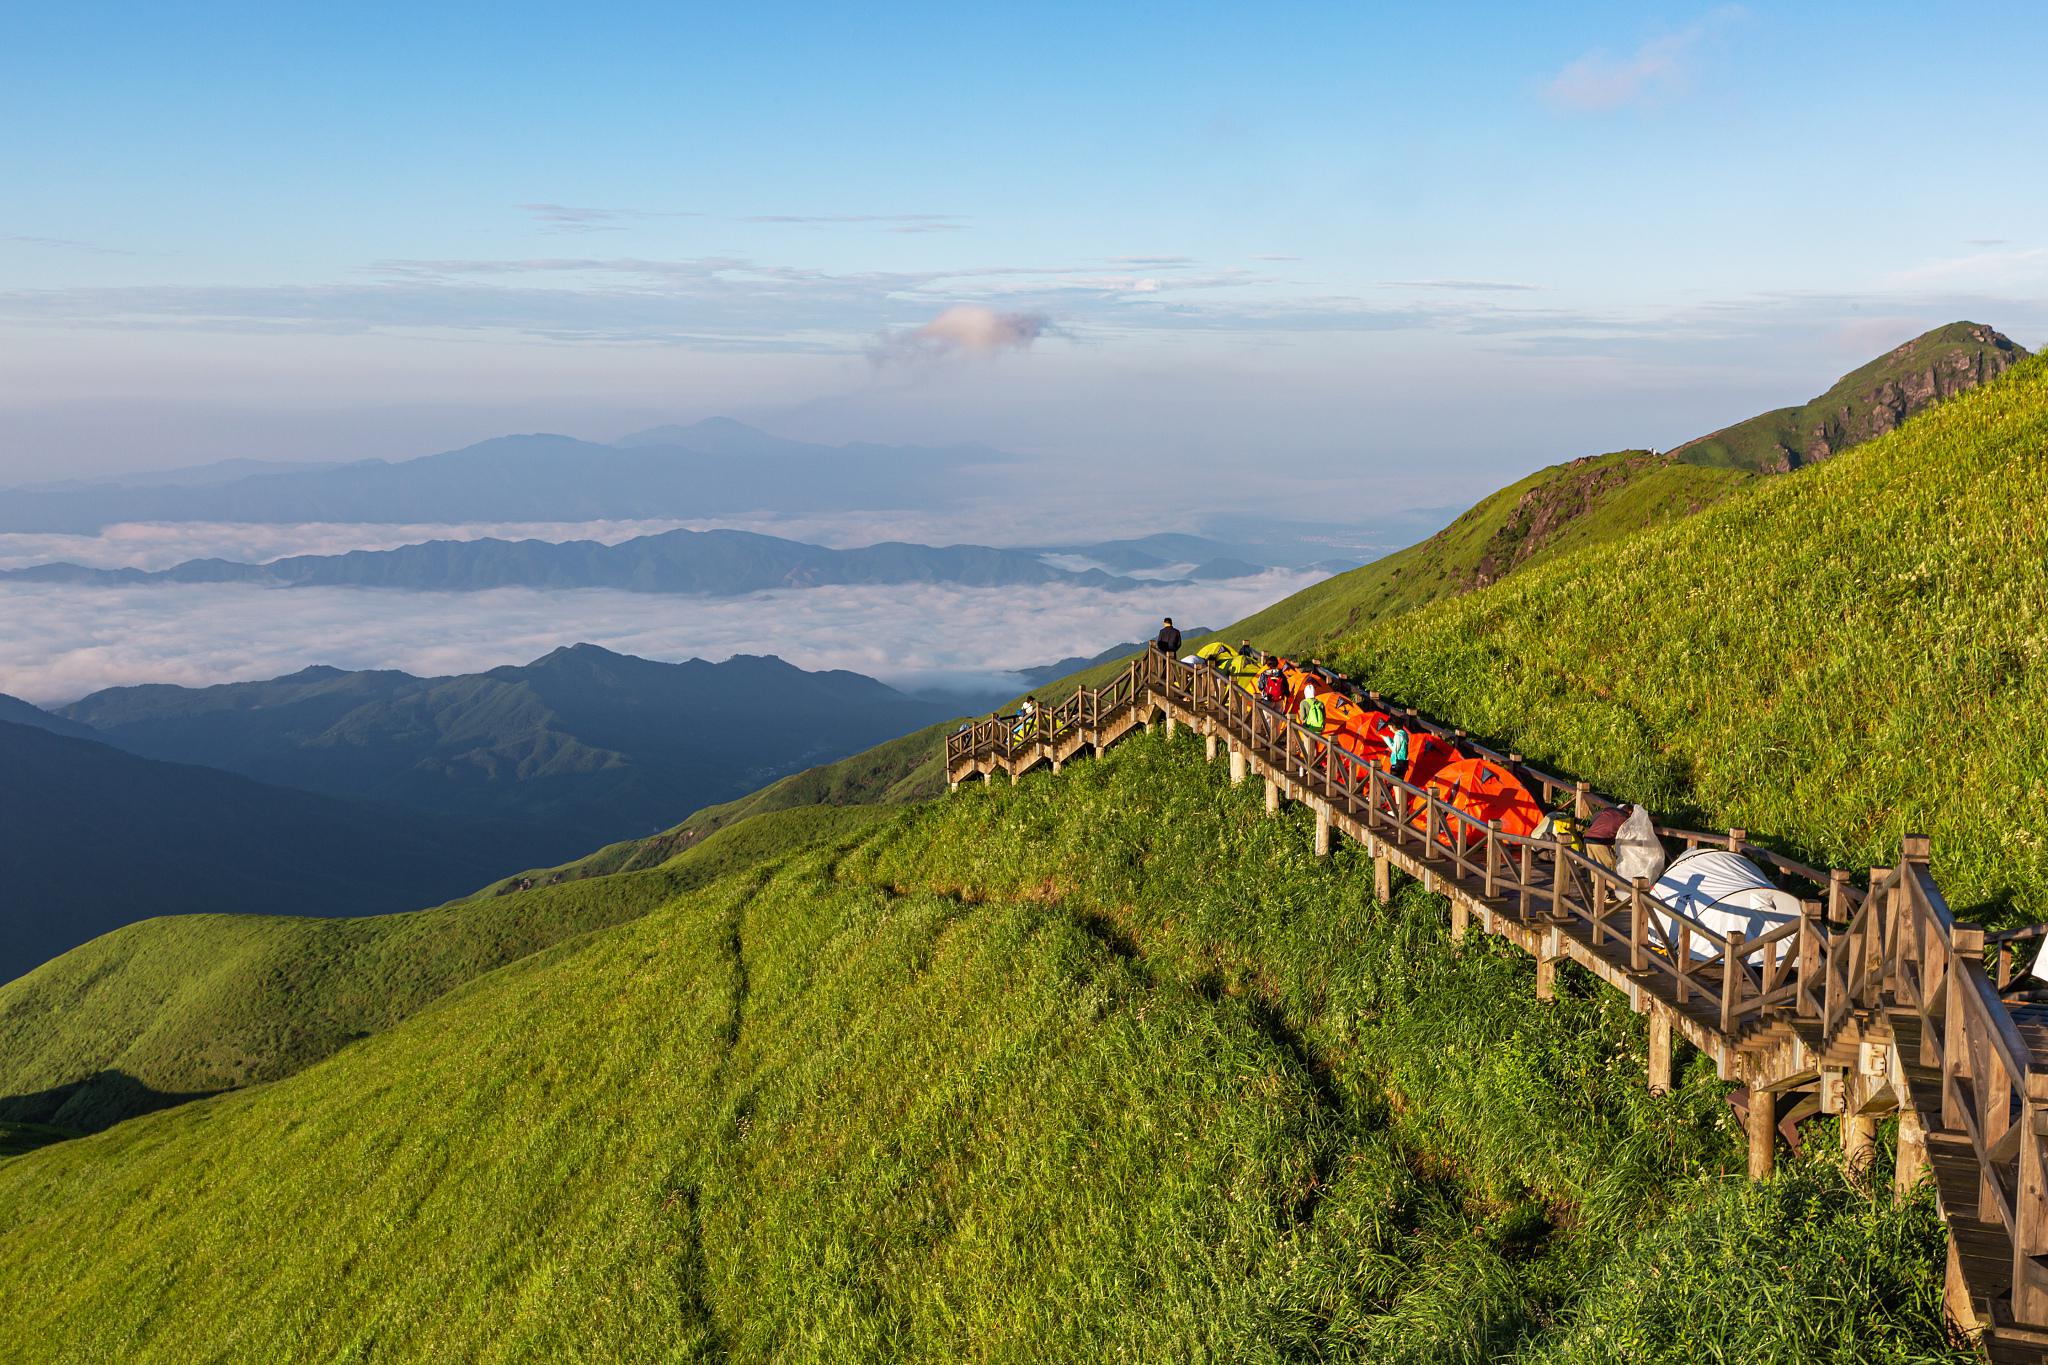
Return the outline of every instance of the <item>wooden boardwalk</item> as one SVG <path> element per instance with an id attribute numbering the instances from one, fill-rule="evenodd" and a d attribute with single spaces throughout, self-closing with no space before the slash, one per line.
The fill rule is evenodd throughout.
<path id="1" fill-rule="evenodd" d="M 2008 1007 L 1984 967 L 1985 932 L 1953 918 L 1929 870 L 1927 840 L 1908 835 L 1897 867 L 1871 869 L 1860 888 L 1846 871 L 1812 869 L 1752 844 L 1741 829 L 1712 834 L 1660 827 L 1665 840 L 1729 848 L 1814 890 L 1798 920 L 1754 938 L 1717 933 L 1652 901 L 1646 882 L 1629 883 L 1562 842 L 1513 836 L 1338 750 L 1220 674 L 1149 650 L 1103 687 L 1082 689 L 1024 723 L 1010 717 L 977 722 L 947 741 L 948 783 L 1063 764 L 1160 721 L 1202 735 L 1208 761 L 1227 754 L 1232 782 L 1262 779 L 1269 814 L 1291 799 L 1312 809 L 1319 855 L 1340 835 L 1363 845 L 1375 862 L 1376 893 L 1385 900 L 1396 868 L 1448 899 L 1455 936 L 1477 929 L 1512 942 L 1536 959 L 1539 996 L 1549 996 L 1557 962 L 1570 959 L 1619 992 L 1649 1021 L 1649 1086 L 1670 1087 L 1674 1035 L 1714 1058 L 1722 1078 L 1740 1083 L 1753 1177 L 1769 1175 L 1780 1135 L 1813 1113 L 1839 1115 L 1847 1159 L 1869 1161 L 1879 1117 L 1899 1115 L 1898 1184 L 1932 1179 L 1951 1235 L 1946 1302 L 1951 1316 L 1993 1362 L 2048 1362 L 2048 1065 L 2048 1007 Z M 1458 741 L 1466 753 L 1509 766 L 1547 806 L 1569 800 L 1582 819 L 1612 801 L 1407 709 L 1404 724 Z"/>

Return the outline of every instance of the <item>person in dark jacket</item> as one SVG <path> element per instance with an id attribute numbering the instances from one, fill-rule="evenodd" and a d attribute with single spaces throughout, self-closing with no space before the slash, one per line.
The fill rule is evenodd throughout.
<path id="1" fill-rule="evenodd" d="M 1163 621 L 1163 625 L 1154 642 L 1155 648 L 1169 656 L 1177 658 L 1182 641 L 1182 633 L 1175 627 L 1171 617 L 1165 617 Z"/>
<path id="2" fill-rule="evenodd" d="M 1600 810 L 1585 825 L 1582 836 L 1586 855 L 1595 862 L 1611 870 L 1616 866 L 1615 843 L 1620 830 L 1633 811 L 1633 806 L 1625 804 Z"/>

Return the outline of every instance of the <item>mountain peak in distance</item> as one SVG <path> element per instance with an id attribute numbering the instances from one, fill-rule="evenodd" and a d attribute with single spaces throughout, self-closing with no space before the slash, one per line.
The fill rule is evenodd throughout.
<path id="1" fill-rule="evenodd" d="M 612 443 L 616 448 L 677 447 L 714 455 L 749 453 L 767 447 L 785 447 L 797 444 L 728 417 L 716 416 L 687 424 L 662 424 L 623 436 Z"/>

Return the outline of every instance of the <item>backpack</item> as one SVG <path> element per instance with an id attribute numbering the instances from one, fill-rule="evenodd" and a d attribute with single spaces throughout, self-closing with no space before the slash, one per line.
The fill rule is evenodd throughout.
<path id="1" fill-rule="evenodd" d="M 1320 732 L 1324 726 L 1325 716 L 1323 704 L 1319 698 L 1305 698 L 1301 706 L 1299 716 L 1300 723 L 1307 728 Z"/>
<path id="2" fill-rule="evenodd" d="M 1261 693 L 1267 702 L 1277 707 L 1283 703 L 1285 696 L 1285 684 L 1280 674 L 1274 670 L 1270 670 L 1261 677 Z"/>

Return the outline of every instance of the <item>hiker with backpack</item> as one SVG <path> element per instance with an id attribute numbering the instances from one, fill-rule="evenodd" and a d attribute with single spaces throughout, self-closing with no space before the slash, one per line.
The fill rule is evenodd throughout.
<path id="1" fill-rule="evenodd" d="M 1276 710 L 1284 710 L 1287 696 L 1287 686 L 1282 666 L 1284 661 L 1268 653 L 1265 657 L 1266 666 L 1257 679 L 1258 696 Z"/>
<path id="2" fill-rule="evenodd" d="M 1320 734 L 1325 726 L 1326 714 L 1324 703 L 1318 696 L 1315 684 L 1310 683 L 1305 686 L 1297 717 L 1301 725 L 1313 732 Z"/>

